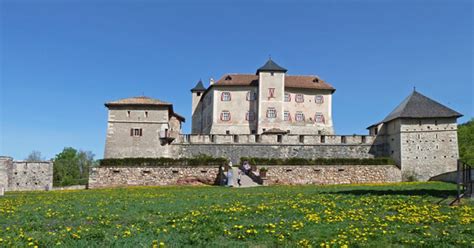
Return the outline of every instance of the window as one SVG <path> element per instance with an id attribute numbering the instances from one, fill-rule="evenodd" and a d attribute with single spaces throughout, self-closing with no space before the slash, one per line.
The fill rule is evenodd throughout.
<path id="1" fill-rule="evenodd" d="M 267 118 L 276 118 L 277 116 L 276 109 L 274 108 L 268 108 L 267 111 Z"/>
<path id="2" fill-rule="evenodd" d="M 278 143 L 282 143 L 282 135 L 277 135 L 277 141 Z"/>
<path id="3" fill-rule="evenodd" d="M 222 92 L 221 97 L 221 101 L 231 101 L 231 93 L 229 92 Z"/>
<path id="4" fill-rule="evenodd" d="M 295 99 L 296 102 L 301 103 L 299 102 L 304 102 L 304 95 L 302 94 L 296 94 Z"/>
<path id="5" fill-rule="evenodd" d="M 286 93 L 285 91 L 284 101 L 286 102 L 290 102 L 291 100 L 291 94 L 290 93 Z"/>
<path id="6" fill-rule="evenodd" d="M 295 116 L 296 121 L 299 121 L 300 122 L 305 120 L 304 114 L 301 112 L 297 112 Z"/>
<path id="7" fill-rule="evenodd" d="M 324 99 L 323 95 L 318 95 L 316 96 L 315 97 L 315 103 L 320 104 L 324 103 Z"/>
<path id="8" fill-rule="evenodd" d="M 127 111 L 127 117 L 130 117 L 130 111 Z"/>
<path id="9" fill-rule="evenodd" d="M 141 136 L 142 136 L 142 129 L 140 128 L 132 128 L 130 131 L 130 136 L 136 137 Z"/>
<path id="10" fill-rule="evenodd" d="M 149 112 L 145 111 L 145 118 L 148 118 L 148 113 Z"/>
<path id="11" fill-rule="evenodd" d="M 275 94 L 274 96 L 275 92 L 275 88 L 269 88 L 269 96 L 267 97 L 271 98 L 275 98 Z"/>
<path id="12" fill-rule="evenodd" d="M 248 90 L 247 95 L 246 97 L 247 101 L 252 101 L 256 100 L 256 93 L 251 91 L 249 91 Z"/>
<path id="13" fill-rule="evenodd" d="M 289 112 L 290 111 L 284 111 L 284 121 L 291 121 L 291 116 Z"/>
<path id="14" fill-rule="evenodd" d="M 315 118 L 315 122 L 318 123 L 325 123 L 324 115 L 321 113 L 316 113 Z"/>
<path id="15" fill-rule="evenodd" d="M 249 121 L 254 121 L 255 119 L 255 113 L 252 111 L 250 111 L 246 113 L 246 120 Z"/>
<path id="16" fill-rule="evenodd" d="M 231 119 L 231 115 L 229 111 L 222 111 L 220 117 L 221 121 L 230 121 Z"/>

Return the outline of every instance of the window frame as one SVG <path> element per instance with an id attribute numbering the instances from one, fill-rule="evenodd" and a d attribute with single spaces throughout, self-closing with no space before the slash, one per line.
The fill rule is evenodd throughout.
<path id="1" fill-rule="evenodd" d="M 269 94 L 268 98 L 275 98 L 275 88 L 268 88 L 268 92 Z"/>
<path id="2" fill-rule="evenodd" d="M 284 121 L 291 121 L 292 120 L 291 115 L 292 114 L 288 111 L 284 111 Z"/>
<path id="3" fill-rule="evenodd" d="M 315 123 L 320 123 L 325 124 L 325 118 L 323 113 L 319 112 L 318 111 L 315 115 L 314 119 Z M 318 120 L 319 118 L 319 122 Z"/>
<path id="4" fill-rule="evenodd" d="M 221 95 L 221 101 L 231 101 L 232 97 L 231 96 L 231 92 L 225 91 L 226 92 L 222 92 Z M 227 100 L 225 96 L 228 96 L 228 98 Z"/>
<path id="5" fill-rule="evenodd" d="M 304 94 L 301 94 L 299 93 L 295 95 L 295 102 L 300 103 L 304 102 Z"/>
<path id="6" fill-rule="evenodd" d="M 299 111 L 295 113 L 295 120 L 298 122 L 304 122 L 305 120 L 305 116 L 303 112 Z M 298 116 L 301 116 L 302 118 L 303 119 L 299 119 Z"/>
<path id="7" fill-rule="evenodd" d="M 220 116 L 220 120 L 224 122 L 232 121 L 231 120 L 231 115 L 230 111 L 224 110 L 222 112 L 221 110 Z M 228 114 L 228 119 L 226 119 L 224 118 L 225 114 Z"/>
<path id="8" fill-rule="evenodd" d="M 285 92 L 284 101 L 285 102 L 291 102 L 291 93 Z"/>
<path id="9" fill-rule="evenodd" d="M 272 107 L 268 107 L 270 108 L 267 108 L 266 115 L 266 117 L 270 119 L 274 119 L 277 118 L 277 113 L 276 108 Z M 274 116 L 270 116 L 270 113 L 274 113 Z"/>
<path id="10" fill-rule="evenodd" d="M 246 117 L 246 121 L 255 121 L 255 112 L 251 111 L 247 111 L 246 115 L 245 119 Z"/>
<path id="11" fill-rule="evenodd" d="M 315 98 L 315 103 L 318 104 L 323 104 L 324 102 L 324 96 L 322 95 L 316 95 Z"/>

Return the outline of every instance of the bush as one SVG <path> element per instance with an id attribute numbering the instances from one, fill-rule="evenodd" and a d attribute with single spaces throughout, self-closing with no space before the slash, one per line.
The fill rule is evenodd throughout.
<path id="1" fill-rule="evenodd" d="M 240 162 L 247 161 L 251 164 L 256 165 L 395 165 L 394 159 L 388 158 L 365 158 L 361 159 L 353 158 L 321 158 L 315 159 L 293 158 L 286 159 L 274 158 L 265 158 L 245 157 L 240 158 Z"/>
<path id="2" fill-rule="evenodd" d="M 102 166 L 132 167 L 144 166 L 149 167 L 172 166 L 197 166 L 208 165 L 219 166 L 227 164 L 228 160 L 225 158 L 217 158 L 205 155 L 200 155 L 193 158 L 181 158 L 177 159 L 171 158 L 118 158 L 104 159 L 100 160 L 99 165 Z"/>

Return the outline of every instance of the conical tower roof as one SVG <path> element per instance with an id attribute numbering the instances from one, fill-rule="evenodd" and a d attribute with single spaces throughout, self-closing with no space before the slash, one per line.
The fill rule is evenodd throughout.
<path id="1" fill-rule="evenodd" d="M 201 92 L 206 91 L 206 89 L 203 84 L 202 81 L 203 80 L 199 80 L 195 87 L 191 89 L 191 92 Z"/>
<path id="2" fill-rule="evenodd" d="M 258 74 L 260 72 L 287 72 L 287 69 L 284 68 L 275 63 L 270 57 L 267 62 L 261 67 L 258 69 L 256 73 Z"/>

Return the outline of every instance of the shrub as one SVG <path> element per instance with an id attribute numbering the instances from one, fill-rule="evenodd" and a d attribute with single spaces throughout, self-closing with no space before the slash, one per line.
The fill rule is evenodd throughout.
<path id="1" fill-rule="evenodd" d="M 100 160 L 99 165 L 102 166 L 132 167 L 146 166 L 149 167 L 172 166 L 191 166 L 212 165 L 219 166 L 227 164 L 228 160 L 225 158 L 217 158 L 206 155 L 200 155 L 193 158 L 180 158 L 176 159 L 172 158 L 114 158 L 104 159 Z"/>
<path id="2" fill-rule="evenodd" d="M 315 159 L 293 158 L 284 159 L 278 158 L 265 158 L 245 157 L 240 158 L 240 162 L 247 161 L 251 164 L 258 165 L 395 165 L 394 159 L 388 158 L 365 158 L 361 159 L 355 158 L 321 158 Z"/>

